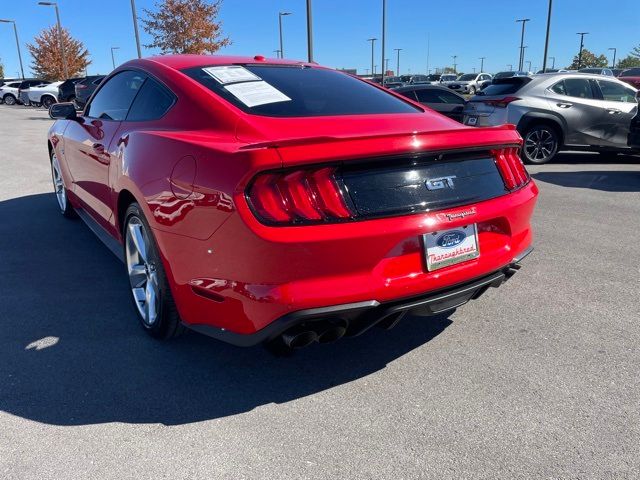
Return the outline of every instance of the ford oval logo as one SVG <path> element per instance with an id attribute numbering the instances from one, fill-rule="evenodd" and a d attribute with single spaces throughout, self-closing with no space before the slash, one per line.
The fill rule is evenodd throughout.
<path id="1" fill-rule="evenodd" d="M 462 231 L 457 230 L 453 231 L 450 231 L 443 234 L 436 239 L 436 244 L 442 248 L 452 248 L 457 246 L 462 243 L 466 239 L 466 234 Z"/>

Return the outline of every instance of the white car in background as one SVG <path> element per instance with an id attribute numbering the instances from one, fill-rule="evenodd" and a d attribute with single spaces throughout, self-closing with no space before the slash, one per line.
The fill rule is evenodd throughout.
<path id="1" fill-rule="evenodd" d="M 440 85 L 447 86 L 457 80 L 458 76 L 457 74 L 442 74 L 440 78 L 439 83 Z"/>
<path id="2" fill-rule="evenodd" d="M 15 82 L 10 82 L 5 84 L 0 87 L 0 100 L 8 105 L 15 105 L 17 101 L 19 93 L 18 92 L 18 88 L 22 82 L 20 80 Z"/>
<path id="3" fill-rule="evenodd" d="M 44 85 L 31 87 L 28 91 L 29 102 L 38 106 L 40 105 L 48 109 L 53 104 L 58 102 L 58 88 L 63 82 L 59 81 Z"/>

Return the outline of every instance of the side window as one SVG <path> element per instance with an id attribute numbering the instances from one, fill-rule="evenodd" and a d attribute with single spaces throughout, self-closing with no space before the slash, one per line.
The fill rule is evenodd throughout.
<path id="1" fill-rule="evenodd" d="M 432 90 L 426 89 L 416 90 L 416 94 L 419 102 L 426 103 L 442 103 L 438 98 L 437 93 Z"/>
<path id="2" fill-rule="evenodd" d="M 147 77 L 144 74 L 132 71 L 123 71 L 108 80 L 98 91 L 96 95 L 88 106 L 86 112 L 86 116 L 108 120 L 123 121 L 126 117 L 130 106 L 139 90 Z"/>
<path id="3" fill-rule="evenodd" d="M 551 90 L 556 93 L 562 95 L 567 95 L 566 90 L 564 85 L 564 81 L 560 81 L 551 87 Z"/>
<path id="4" fill-rule="evenodd" d="M 416 96 L 415 91 L 411 90 L 410 91 L 406 91 L 398 92 L 401 95 L 413 101 L 416 101 Z"/>
<path id="5" fill-rule="evenodd" d="M 449 104 L 458 104 L 462 105 L 465 104 L 465 100 L 452 93 L 444 91 L 442 92 L 438 92 L 438 98 L 439 96 L 441 102 Z"/>
<path id="6" fill-rule="evenodd" d="M 635 103 L 636 101 L 634 91 L 619 84 L 610 81 L 596 80 L 599 86 L 604 100 L 609 101 Z"/>
<path id="7" fill-rule="evenodd" d="M 136 97 L 132 105 L 126 118 L 127 121 L 147 121 L 160 119 L 169 109 L 173 105 L 175 98 L 167 89 L 151 78 L 147 78 L 139 93 Z"/>
<path id="8" fill-rule="evenodd" d="M 566 95 L 572 97 L 587 99 L 593 99 L 593 92 L 590 84 L 588 80 L 589 79 L 568 78 L 564 80 L 564 87 L 566 91 Z"/>

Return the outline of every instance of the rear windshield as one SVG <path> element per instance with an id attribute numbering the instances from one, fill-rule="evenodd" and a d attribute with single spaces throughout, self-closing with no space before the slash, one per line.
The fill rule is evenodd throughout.
<path id="1" fill-rule="evenodd" d="M 289 117 L 337 116 L 344 115 L 417 113 L 421 110 L 383 90 L 351 76 L 328 69 L 296 66 L 264 65 L 196 67 L 183 70 L 185 74 L 237 107 L 249 113 L 266 116 Z"/>
<path id="2" fill-rule="evenodd" d="M 494 80 L 494 82 L 483 89 L 479 94 L 487 96 L 511 94 L 515 93 L 533 79 L 526 77 L 513 77 Z"/>
<path id="3" fill-rule="evenodd" d="M 640 76 L 640 68 L 632 68 L 622 72 L 620 75 L 620 77 L 632 76 Z"/>

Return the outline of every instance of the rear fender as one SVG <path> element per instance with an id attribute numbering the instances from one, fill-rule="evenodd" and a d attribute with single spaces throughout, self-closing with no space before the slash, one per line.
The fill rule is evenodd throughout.
<path id="1" fill-rule="evenodd" d="M 561 135 L 560 144 L 563 144 L 566 137 L 566 134 L 568 127 L 565 119 L 557 114 L 545 111 L 531 111 L 522 116 L 516 127 L 519 133 L 524 136 L 524 134 L 531 125 L 537 123 L 548 123 L 554 125 L 558 130 Z"/>

